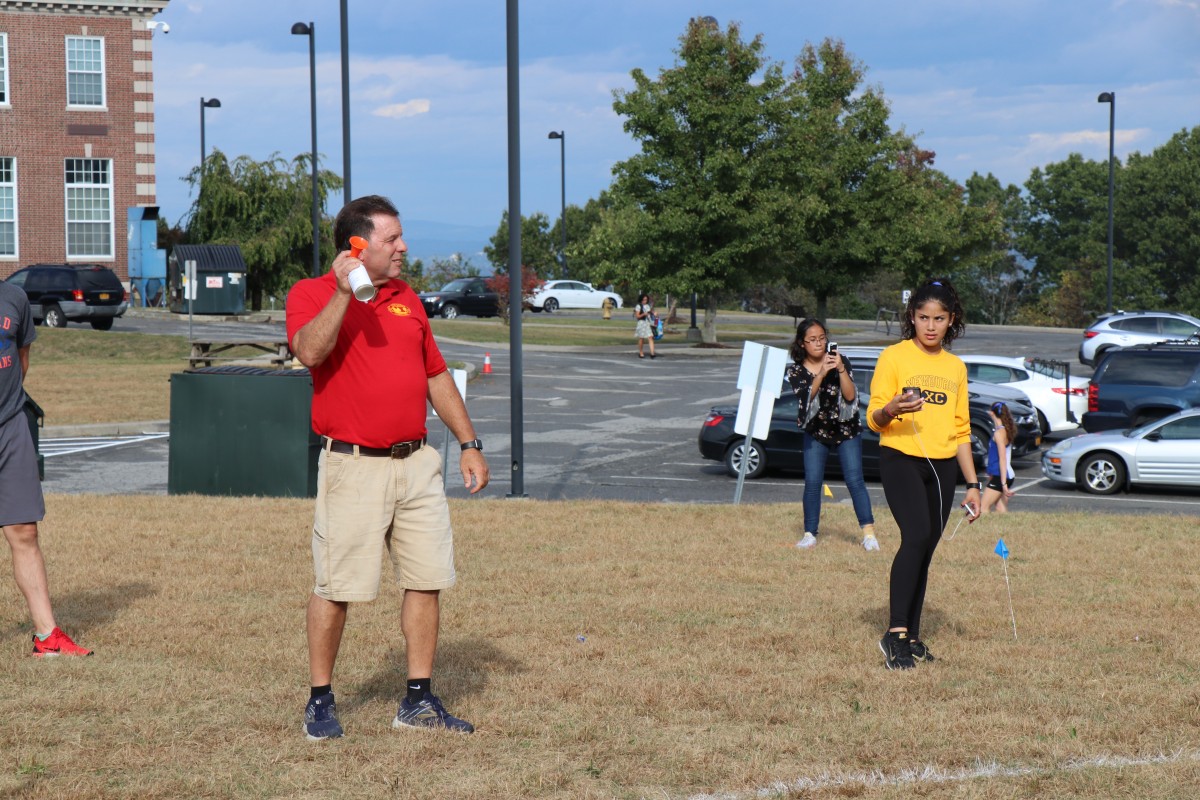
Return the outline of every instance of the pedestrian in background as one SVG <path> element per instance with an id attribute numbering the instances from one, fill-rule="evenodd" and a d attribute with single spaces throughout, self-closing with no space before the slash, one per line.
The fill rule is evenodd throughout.
<path id="1" fill-rule="evenodd" d="M 983 493 L 981 513 L 991 513 L 994 508 L 997 513 L 1007 513 L 1007 502 L 1014 494 L 1011 488 L 1016 475 L 1012 467 L 1012 443 L 1016 434 L 1016 424 L 1006 404 L 998 401 L 990 407 L 989 412 L 993 425 L 993 433 L 989 446 L 986 466 L 987 470 L 988 480 Z"/>
<path id="2" fill-rule="evenodd" d="M 827 329 L 818 321 L 810 318 L 799 322 L 790 352 L 792 362 L 787 369 L 786 376 L 798 399 L 798 424 L 801 429 L 805 484 L 803 499 L 804 532 L 796 547 L 808 549 L 817 543 L 826 463 L 830 452 L 836 450 L 859 525 L 863 534 L 862 545 L 867 551 L 878 551 L 871 504 L 863 476 L 862 457 L 862 430 L 857 392 L 849 359 L 829 349 Z"/>
<path id="3" fill-rule="evenodd" d="M 648 342 L 651 359 L 656 359 L 654 341 L 654 306 L 648 294 L 641 294 L 637 303 L 634 308 L 634 316 L 636 321 L 635 336 L 638 340 L 638 358 L 644 358 L 644 344 Z"/>

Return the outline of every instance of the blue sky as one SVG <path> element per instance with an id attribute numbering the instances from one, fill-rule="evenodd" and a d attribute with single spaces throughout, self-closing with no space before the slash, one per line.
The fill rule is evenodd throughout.
<path id="1" fill-rule="evenodd" d="M 560 209 L 560 151 L 549 130 L 566 130 L 566 202 L 580 205 L 611 183 L 611 167 L 637 150 L 612 108 L 612 90 L 630 86 L 629 72 L 637 66 L 652 74 L 674 62 L 677 41 L 690 16 L 705 15 L 740 23 L 744 38 L 763 33 L 767 57 L 790 65 L 805 43 L 840 37 L 892 104 L 892 125 L 917 135 L 920 146 L 937 152 L 936 166 L 961 182 L 973 172 L 992 173 L 1006 183 L 1023 184 L 1032 169 L 1077 153 L 1096 161 L 1108 158 L 1108 106 L 1095 102 L 1100 91 L 1117 92 L 1117 158 L 1133 151 L 1150 152 L 1179 130 L 1200 124 L 1200 0 L 918 0 L 900 5 L 891 0 L 692 0 L 523 1 L 520 5 L 522 213 L 544 211 L 554 220 Z M 507 205 L 505 1 L 501 0 L 349 0 L 352 173 L 353 194 L 385 193 L 401 208 L 413 254 L 428 256 L 451 242 L 484 242 Z M 199 98 L 217 97 L 223 107 L 206 111 L 206 143 L 232 156 L 293 155 L 310 150 L 308 39 L 290 34 L 292 22 L 316 22 L 318 149 L 327 167 L 342 172 L 339 1 L 331 0 L 173 0 L 159 19 L 171 24 L 170 34 L 154 33 L 158 202 L 172 224 L 184 215 L 192 199 L 181 179 L 199 160 Z M 340 193 L 327 209 L 334 214 L 342 203 Z"/>

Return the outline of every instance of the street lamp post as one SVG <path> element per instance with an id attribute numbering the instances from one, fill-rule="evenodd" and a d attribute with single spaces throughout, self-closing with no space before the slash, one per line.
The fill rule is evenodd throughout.
<path id="1" fill-rule="evenodd" d="M 1109 143 L 1108 168 L 1109 166 L 1108 185 L 1107 255 L 1107 311 L 1111 313 L 1113 309 L 1113 249 L 1114 237 L 1113 216 L 1114 194 L 1114 146 L 1115 124 L 1115 92 L 1105 92 L 1098 95 L 1097 102 L 1110 104 Z"/>
<path id="2" fill-rule="evenodd" d="M 306 23 L 298 22 L 291 27 L 292 35 L 305 35 L 309 37 L 311 117 L 311 134 L 312 146 L 311 159 L 312 181 L 312 234 L 313 242 L 312 265 L 312 277 L 320 276 L 320 257 L 319 246 L 320 240 L 317 150 L 316 97 L 315 64 L 315 22 Z"/>
<path id="3" fill-rule="evenodd" d="M 344 204 L 348 204 L 352 198 L 351 189 L 351 159 L 350 126 L 349 73 L 348 15 L 347 0 L 340 0 L 340 9 L 342 105 L 343 165 Z"/>
<path id="4" fill-rule="evenodd" d="M 197 217 L 201 209 L 203 186 L 203 178 L 205 170 L 206 151 L 205 134 L 205 108 L 220 108 L 221 104 L 220 100 L 216 98 L 207 99 L 200 97 L 200 142 L 201 156 L 198 185 L 197 202 Z"/>
<path id="5" fill-rule="evenodd" d="M 563 131 L 553 131 L 548 134 L 548 139 L 560 141 L 560 158 L 561 164 L 560 168 L 561 182 L 561 212 L 560 223 L 562 230 L 562 251 L 561 256 L 562 278 L 568 278 L 567 259 L 566 249 L 567 245 L 567 235 L 565 211 L 566 207 L 565 202 L 565 130 Z"/>

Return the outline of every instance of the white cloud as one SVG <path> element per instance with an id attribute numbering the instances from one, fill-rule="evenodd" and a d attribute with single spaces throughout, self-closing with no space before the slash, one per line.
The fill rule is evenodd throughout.
<path id="1" fill-rule="evenodd" d="M 1056 152 L 1081 145 L 1108 144 L 1109 131 L 1082 130 L 1054 133 L 1043 133 L 1037 132 L 1029 134 L 1028 139 L 1032 150 L 1042 152 Z M 1138 129 L 1114 130 L 1114 140 L 1116 145 L 1124 148 L 1150 136 L 1152 132 L 1147 127 Z"/>
<path id="2" fill-rule="evenodd" d="M 428 113 L 431 107 L 430 100 L 422 98 L 384 106 L 374 109 L 371 113 L 375 116 L 387 118 L 399 118 L 410 117 Z"/>

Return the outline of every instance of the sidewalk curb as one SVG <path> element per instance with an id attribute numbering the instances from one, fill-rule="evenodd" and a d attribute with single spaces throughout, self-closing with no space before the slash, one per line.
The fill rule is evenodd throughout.
<path id="1" fill-rule="evenodd" d="M 46 425 L 39 430 L 39 439 L 108 436 L 128 436 L 146 433 L 161 433 L 169 431 L 169 420 L 153 420 L 67 425 Z"/>

